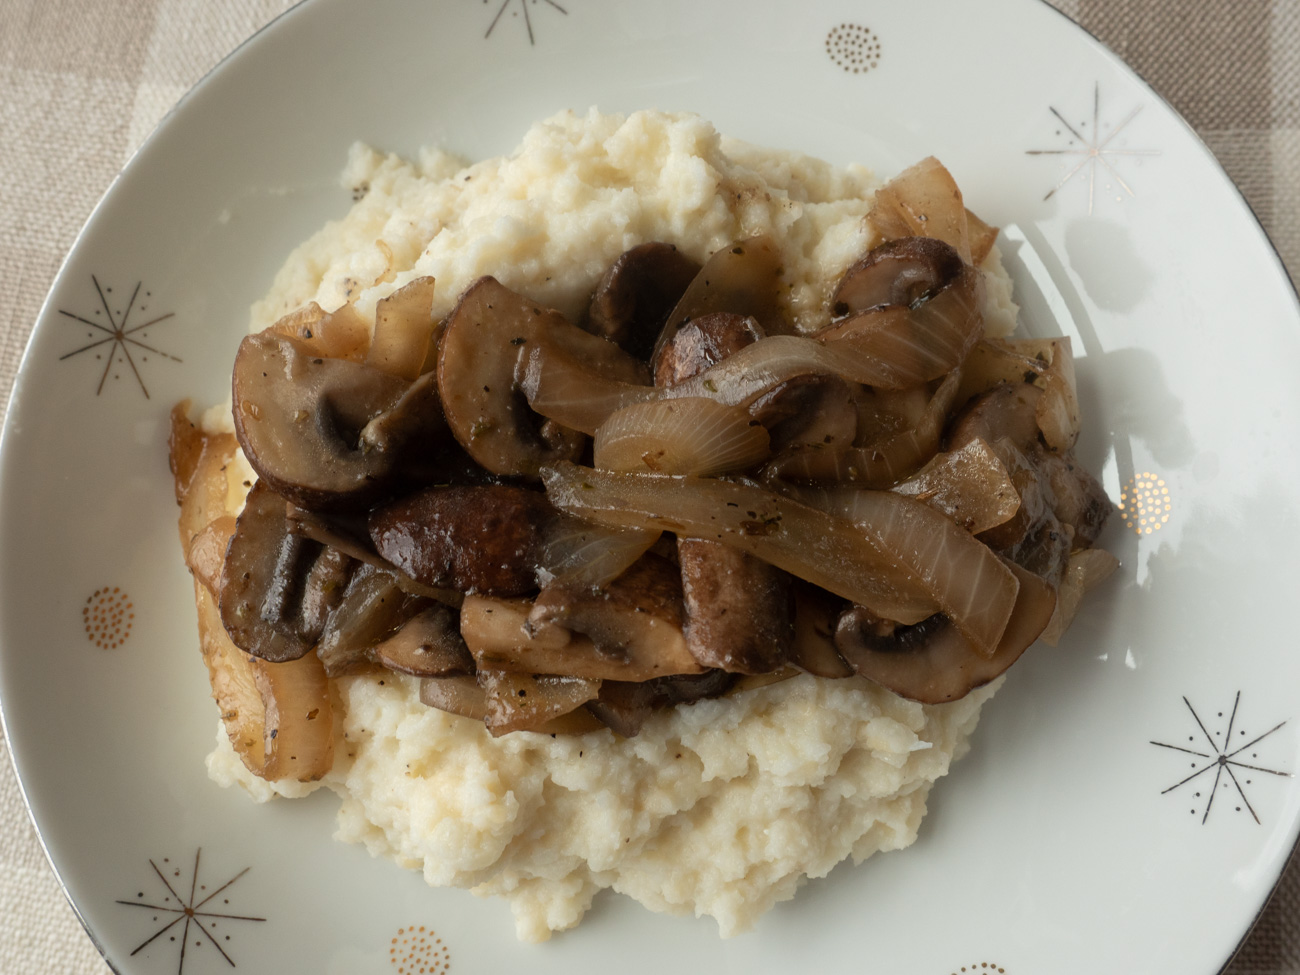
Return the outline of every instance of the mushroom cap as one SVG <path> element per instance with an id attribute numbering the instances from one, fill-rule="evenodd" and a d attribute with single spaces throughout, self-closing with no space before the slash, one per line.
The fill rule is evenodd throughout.
<path id="1" fill-rule="evenodd" d="M 519 364 L 533 347 L 551 345 L 582 361 L 609 378 L 631 383 L 645 382 L 645 367 L 611 342 L 575 327 L 559 313 L 508 289 L 490 276 L 478 279 L 463 294 L 449 317 L 439 345 L 438 384 L 447 421 L 455 438 L 478 463 L 495 474 L 535 477 L 543 465 L 575 457 L 584 441 L 551 431 L 549 439 L 542 434 L 543 419 L 531 410 L 515 379 Z"/>
<path id="2" fill-rule="evenodd" d="M 368 449 L 361 439 L 361 431 L 372 419 L 394 406 L 408 388 L 408 381 L 354 361 L 315 356 L 298 341 L 270 330 L 245 337 L 235 358 L 232 391 L 235 432 L 249 462 L 260 478 L 278 493 L 304 508 L 326 508 L 361 504 L 374 495 L 393 468 L 396 457 L 392 452 Z"/>
<path id="3" fill-rule="evenodd" d="M 539 492 L 503 485 L 432 487 L 377 508 L 370 516 L 369 532 L 379 554 L 413 579 L 428 586 L 501 596 L 521 595 L 536 588 L 536 571 L 542 540 L 542 527 L 553 511 Z"/>
<path id="4" fill-rule="evenodd" d="M 701 269 L 700 265 L 669 243 L 649 242 L 634 247 L 623 253 L 608 269 L 597 286 L 590 305 L 589 326 L 592 331 L 616 343 L 626 351 L 640 359 L 648 359 L 667 317 Z"/>
<path id="5" fill-rule="evenodd" d="M 911 305 L 943 287 L 962 272 L 963 262 L 957 251 L 948 244 L 936 238 L 911 236 L 891 240 L 874 248 L 845 272 L 832 298 L 832 311 L 840 316 L 886 305 Z"/>

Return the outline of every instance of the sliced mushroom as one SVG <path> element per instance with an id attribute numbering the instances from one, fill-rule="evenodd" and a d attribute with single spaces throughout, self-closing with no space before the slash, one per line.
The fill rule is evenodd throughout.
<path id="1" fill-rule="evenodd" d="M 359 438 L 368 421 L 394 407 L 410 384 L 400 378 L 355 362 L 314 356 L 296 341 L 269 331 L 248 336 L 242 341 L 234 364 L 233 407 L 236 434 L 249 462 L 260 477 L 278 493 L 305 508 L 323 508 L 362 504 L 375 495 L 393 468 L 396 459 L 393 453 L 370 449 Z"/>
<path id="2" fill-rule="evenodd" d="M 671 338 L 661 346 L 654 361 L 655 385 L 661 387 L 673 386 L 697 375 L 742 348 L 759 340 L 764 334 L 756 319 L 731 312 L 716 312 L 690 319 L 682 323 Z"/>
<path id="3" fill-rule="evenodd" d="M 328 675 L 334 677 L 366 669 L 376 660 L 372 648 L 395 633 L 413 617 L 430 606 L 430 601 L 404 592 L 394 574 L 364 563 L 354 573 L 345 591 L 337 611 L 333 614 L 315 646 L 316 654 L 322 662 Z"/>
<path id="4" fill-rule="evenodd" d="M 647 719 L 656 711 L 709 698 L 719 697 L 735 686 L 738 679 L 736 675 L 719 670 L 711 670 L 702 674 L 664 677 L 642 682 L 602 681 L 598 698 L 587 703 L 586 709 L 617 735 L 625 738 L 636 737 Z"/>
<path id="5" fill-rule="evenodd" d="M 668 315 L 701 269 L 700 265 L 669 243 L 652 242 L 636 246 L 622 254 L 610 267 L 597 286 L 591 302 L 589 320 L 592 331 L 615 343 L 639 359 L 648 360 Z"/>
<path id="6" fill-rule="evenodd" d="M 370 516 L 369 531 L 379 555 L 423 585 L 501 596 L 521 595 L 534 589 L 544 522 L 553 512 L 541 493 L 504 485 L 462 487 L 429 488 L 375 509 Z"/>
<path id="7" fill-rule="evenodd" d="M 774 671 L 786 661 L 794 639 L 790 575 L 746 553 L 711 541 L 683 538 L 678 543 L 686 618 L 686 644 L 692 656 L 703 666 L 740 674 L 760 674 Z"/>
<path id="8" fill-rule="evenodd" d="M 912 236 L 894 239 L 874 248 L 864 257 L 846 271 L 832 298 L 832 310 L 837 317 L 885 305 L 909 306 L 933 294 L 962 272 L 962 258 L 953 247 L 936 238 Z"/>
<path id="9" fill-rule="evenodd" d="M 322 551 L 320 544 L 289 533 L 285 501 L 260 480 L 250 490 L 230 543 L 222 572 L 220 606 L 222 621 L 233 642 L 243 651 L 269 661 L 278 662 L 298 659 L 310 651 L 317 634 L 310 632 L 300 613 L 305 579 Z"/>
<path id="10" fill-rule="evenodd" d="M 602 681 L 565 676 L 534 676 L 508 672 L 483 671 L 479 673 L 478 680 L 485 693 L 485 725 L 494 738 L 515 731 L 555 732 L 557 720 L 569 718 L 562 732 L 572 734 L 599 729 L 601 724 L 584 711 L 578 711 L 585 703 L 597 697 Z"/>
<path id="11" fill-rule="evenodd" d="M 506 288 L 492 277 L 483 277 L 468 288 L 449 317 L 440 344 L 437 375 L 444 411 L 455 438 L 480 465 L 497 474 L 535 477 L 544 464 L 576 456 L 585 441 L 569 432 L 552 431 L 549 442 L 542 436 L 542 419 L 531 410 L 516 381 L 517 364 L 535 348 L 553 347 L 590 365 L 595 371 L 625 383 L 641 383 L 646 379 L 644 366 L 612 343 L 573 326 L 560 314 Z"/>
<path id="12" fill-rule="evenodd" d="M 845 678 L 853 675 L 854 670 L 839 654 L 835 647 L 834 635 L 845 601 L 821 588 L 796 580 L 794 586 L 795 613 L 793 642 L 788 662 L 802 671 L 826 678 Z"/>
<path id="13" fill-rule="evenodd" d="M 474 669 L 473 659 L 460 634 L 458 614 L 446 605 L 435 604 L 421 611 L 405 623 L 396 633 L 375 645 L 372 652 L 377 662 L 386 668 L 419 677 L 434 677 L 473 673 Z"/>
<path id="14" fill-rule="evenodd" d="M 702 671 L 687 649 L 679 624 L 647 612 L 638 613 L 634 606 L 613 606 L 602 621 L 593 606 L 591 611 L 608 651 L 599 647 L 593 637 L 574 633 L 562 625 L 529 620 L 535 604 L 527 599 L 508 600 L 469 595 L 461 610 L 461 632 L 480 670 L 506 670 L 519 673 L 562 673 L 596 679 L 639 681 L 672 674 L 694 674 Z"/>
<path id="15" fill-rule="evenodd" d="M 689 665 L 673 669 L 693 659 L 686 651 L 682 633 L 684 619 L 682 581 L 677 568 L 661 557 L 647 553 L 616 579 L 599 590 L 552 585 L 541 590 L 528 618 L 528 628 L 535 634 L 553 627 L 559 627 L 588 637 L 599 652 L 615 659 L 638 661 L 662 674 L 694 673 L 700 668 Z"/>
<path id="16" fill-rule="evenodd" d="M 421 702 L 430 707 L 478 721 L 483 721 L 487 714 L 487 700 L 485 692 L 474 675 L 456 675 L 421 679 L 419 695 Z"/>
<path id="17" fill-rule="evenodd" d="M 1020 581 L 1015 609 L 995 653 L 990 657 L 980 654 L 942 615 L 883 635 L 882 628 L 869 613 L 866 618 L 855 610 L 843 617 L 835 635 L 836 648 L 858 673 L 906 698 L 931 705 L 956 700 L 994 679 L 1012 665 L 1045 629 L 1055 610 L 1056 598 L 1054 589 L 1034 574 L 1012 563 L 1007 565 Z"/>
<path id="18" fill-rule="evenodd" d="M 807 375 L 781 383 L 754 401 L 749 408 L 750 415 L 768 429 L 773 453 L 779 455 L 803 448 L 819 451 L 832 451 L 849 448 L 854 442 L 857 433 L 858 415 L 856 391 L 851 384 L 833 375 Z"/>

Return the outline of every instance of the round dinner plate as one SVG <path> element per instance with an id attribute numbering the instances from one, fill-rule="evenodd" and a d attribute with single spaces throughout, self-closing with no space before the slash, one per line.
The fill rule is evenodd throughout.
<path id="1" fill-rule="evenodd" d="M 654 972 L 887 972 L 899 975 L 1218 972 L 1274 886 L 1300 827 L 1300 652 L 1282 610 L 1300 593 L 1299 312 L 1283 268 L 1237 191 L 1183 121 L 1107 50 L 1039 0 L 818 0 L 461 0 L 311 0 L 255 36 L 184 99 L 107 192 L 61 271 L 32 334 L 7 417 L 0 457 L 0 699 L 15 764 L 49 858 L 107 962 L 119 973 L 308 972 Z M 507 903 L 425 886 L 420 875 L 333 840 L 333 795 L 259 806 L 205 777 L 217 719 L 198 652 L 190 582 L 179 554 L 165 440 L 174 401 L 220 402 L 248 312 L 292 247 L 351 203 L 337 176 L 355 139 L 408 155 L 435 143 L 472 159 L 510 151 L 532 120 L 593 105 L 620 112 L 646 107 L 699 112 L 728 135 L 892 173 L 931 153 L 952 169 L 971 209 L 1005 229 L 1001 244 L 1029 334 L 1067 333 L 1074 342 L 1085 428 L 1078 452 L 1118 506 L 1102 540 L 1123 566 L 1089 601 L 1060 648 L 1034 647 L 985 710 L 970 753 L 934 790 L 920 838 L 911 849 L 841 866 L 762 918 L 754 932 L 723 942 L 709 919 L 663 917 L 606 892 L 581 926 L 541 946 L 516 943 Z"/>

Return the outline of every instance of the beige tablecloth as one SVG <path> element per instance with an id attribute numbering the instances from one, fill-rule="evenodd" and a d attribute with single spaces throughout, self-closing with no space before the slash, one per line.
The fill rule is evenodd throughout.
<path id="1" fill-rule="evenodd" d="M 291 3 L 286 0 L 0 0 L 0 281 L 7 299 L 0 305 L 0 402 L 6 402 L 27 336 L 52 278 L 88 213 L 132 151 L 176 100 L 216 62 Z M 1300 275 L 1300 0 L 1055 0 L 1056 5 L 1108 44 L 1189 119 L 1244 192 L 1295 277 Z M 0 751 L 0 974 L 107 973 L 107 967 L 79 926 L 42 853 L 19 794 L 7 751 Z M 1300 975 L 1300 867 L 1293 863 L 1251 937 L 1228 971 L 1233 975 Z"/>

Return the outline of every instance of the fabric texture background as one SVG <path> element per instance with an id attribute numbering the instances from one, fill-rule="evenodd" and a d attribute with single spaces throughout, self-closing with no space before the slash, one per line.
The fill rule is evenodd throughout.
<path id="1" fill-rule="evenodd" d="M 58 267 L 90 211 L 133 151 L 174 103 L 219 60 L 293 3 L 280 0 L 0 0 L 0 250 L 0 279 L 8 298 L 0 307 L 0 403 L 6 403 L 27 337 Z M 1300 276 L 1300 0 L 1053 0 L 1055 6 L 1082 24 L 1126 61 L 1184 116 L 1213 150 L 1256 212 L 1295 280 Z M 23 805 L 7 749 L 0 749 L 0 975 L 101 975 L 110 971 L 74 917 L 48 864 Z M 1300 975 L 1300 867 L 1293 859 L 1275 895 L 1228 971 L 1229 975 Z"/>

